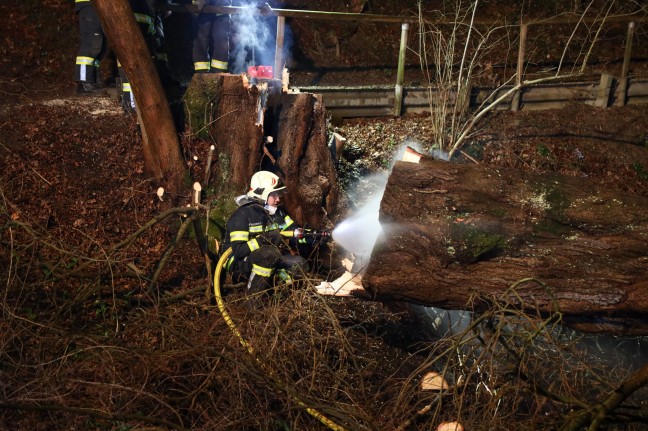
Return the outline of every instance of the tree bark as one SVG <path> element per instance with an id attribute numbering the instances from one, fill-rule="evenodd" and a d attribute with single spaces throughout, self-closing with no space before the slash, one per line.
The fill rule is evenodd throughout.
<path id="1" fill-rule="evenodd" d="M 215 171 L 222 182 L 216 193 L 226 199 L 247 192 L 251 176 L 258 170 L 267 170 L 277 173 L 288 189 L 283 201 L 291 216 L 299 225 L 319 229 L 330 226 L 328 215 L 336 211 L 339 191 L 334 163 L 326 142 L 325 111 L 320 98 L 310 93 L 282 93 L 280 82 L 273 82 L 264 94 L 261 86 L 251 85 L 244 75 L 216 74 L 201 74 L 195 76 L 187 94 L 194 133 L 206 128 L 215 142 L 217 162 Z"/>
<path id="2" fill-rule="evenodd" d="M 526 309 L 543 313 L 558 312 L 563 314 L 565 324 L 585 331 L 648 335 L 648 202 L 640 197 L 626 196 L 623 191 L 605 187 L 589 179 L 562 176 L 557 174 L 533 175 L 511 170 L 486 168 L 476 165 L 464 165 L 423 158 L 420 164 L 397 162 L 391 174 L 381 203 L 380 220 L 383 230 L 363 279 L 363 286 L 377 299 L 405 301 L 449 309 L 485 310 L 493 301 L 517 303 Z M 518 284 L 514 293 L 507 290 L 517 282 L 529 278 L 537 280 Z"/>
<path id="3" fill-rule="evenodd" d="M 101 20 L 104 31 L 112 43 L 114 51 L 130 82 L 135 99 L 143 133 L 143 152 L 147 172 L 165 187 L 166 191 L 172 195 L 179 193 L 189 185 L 186 168 L 180 150 L 179 142 L 172 115 L 150 52 L 145 42 L 132 10 L 127 0 L 94 0 L 94 5 Z"/>
<path id="4" fill-rule="evenodd" d="M 284 93 L 269 100 L 268 114 L 265 122 L 267 131 L 275 138 L 274 144 L 267 146 L 274 155 L 275 163 L 265 158 L 264 163 L 269 169 L 277 170 L 287 186 L 288 192 L 285 196 L 286 205 L 292 216 L 300 225 L 318 229 L 327 227 L 328 218 L 335 213 L 339 197 L 339 188 L 337 182 L 337 175 L 332 155 L 326 141 L 326 112 L 320 96 L 307 93 L 291 94 Z"/>
<path id="5" fill-rule="evenodd" d="M 187 93 L 187 102 L 190 112 L 192 132 L 200 136 L 206 134 L 214 143 L 216 156 L 218 163 L 216 172 L 226 179 L 225 186 L 239 194 L 247 192 L 250 178 L 259 168 L 263 135 L 263 126 L 256 124 L 259 92 L 257 88 L 247 85 L 241 75 L 223 74 L 201 74 L 194 75 Z"/>

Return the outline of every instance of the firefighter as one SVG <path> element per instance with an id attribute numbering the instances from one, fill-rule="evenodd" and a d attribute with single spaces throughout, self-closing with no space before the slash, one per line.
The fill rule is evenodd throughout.
<path id="1" fill-rule="evenodd" d="M 78 94 L 96 94 L 105 92 L 103 88 L 98 82 L 100 62 L 106 50 L 106 38 L 102 29 L 100 20 L 94 7 L 90 0 L 75 0 L 75 11 L 78 15 L 79 22 L 78 22 L 80 38 L 80 42 L 78 52 L 76 57 L 75 78 L 77 82 L 77 88 L 76 90 Z"/>
<path id="2" fill-rule="evenodd" d="M 252 176 L 248 194 L 237 197 L 236 201 L 239 206 L 226 223 L 226 230 L 222 250 L 232 249 L 232 255 L 225 264 L 225 270 L 231 274 L 235 282 L 247 280 L 247 296 L 253 299 L 255 294 L 268 290 L 273 284 L 273 276 L 276 275 L 286 282 L 291 282 L 309 269 L 305 258 L 290 253 L 290 248 L 285 246 L 288 241 L 297 241 L 300 236 L 294 234 L 301 231 L 287 213 L 279 206 L 284 188 L 278 176 L 268 171 L 259 171 Z"/>
<path id="3" fill-rule="evenodd" d="M 129 0 L 129 3 L 148 47 L 163 86 L 166 90 L 169 79 L 168 67 L 166 54 L 163 51 L 163 32 L 161 19 L 155 13 L 151 0 Z M 118 61 L 118 68 L 122 89 L 121 94 L 122 106 L 127 113 L 134 113 L 136 107 L 135 100 L 129 80 Z"/>
<path id="4" fill-rule="evenodd" d="M 231 27 L 230 18 L 230 14 L 199 13 L 196 17 L 196 22 L 194 26 L 193 48 L 192 53 L 195 73 L 220 73 L 227 72 L 228 68 L 229 48 L 229 39 Z M 196 0 L 196 4 L 201 8 L 206 5 L 211 6 L 232 6 L 232 0 Z"/>

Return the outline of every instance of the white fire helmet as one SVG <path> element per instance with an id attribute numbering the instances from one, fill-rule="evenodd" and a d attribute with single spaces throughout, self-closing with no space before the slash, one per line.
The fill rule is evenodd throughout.
<path id="1" fill-rule="evenodd" d="M 271 172 L 267 171 L 259 171 L 252 176 L 250 183 L 250 189 L 247 194 L 250 197 L 255 198 L 265 204 L 267 201 L 268 195 L 273 192 L 285 189 L 285 187 L 278 176 Z"/>

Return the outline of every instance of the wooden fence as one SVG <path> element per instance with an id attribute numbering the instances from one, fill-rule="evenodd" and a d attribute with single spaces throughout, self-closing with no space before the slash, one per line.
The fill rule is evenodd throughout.
<path id="1" fill-rule="evenodd" d="M 403 82 L 409 27 L 420 19 L 416 16 L 398 16 L 271 8 L 267 3 L 262 7 L 200 6 L 194 2 L 188 5 L 155 0 L 155 6 L 158 10 L 182 13 L 248 14 L 277 17 L 277 27 L 274 70 L 276 80 L 280 79 L 284 61 L 283 55 L 284 43 L 285 19 L 334 20 L 338 21 L 381 22 L 401 25 L 401 36 L 398 57 L 398 67 L 394 85 L 391 89 L 392 95 L 380 90 L 354 90 L 355 96 L 349 89 L 339 90 L 327 90 L 322 88 L 312 91 L 324 93 L 326 107 L 342 116 L 352 115 L 352 111 L 358 113 L 365 112 L 363 116 L 390 115 L 385 110 L 390 107 L 392 115 L 424 110 L 426 104 L 429 108 L 427 90 L 404 88 Z M 563 14 L 554 18 L 521 21 L 517 24 L 506 24 L 506 26 L 519 26 L 519 35 L 515 82 L 519 86 L 524 80 L 524 71 L 526 63 L 526 45 L 530 27 L 553 25 L 569 25 L 584 24 L 588 26 L 601 23 L 627 23 L 627 30 L 621 75 L 617 81 L 605 75 L 599 84 L 526 86 L 498 105 L 498 109 L 542 109 L 561 106 L 568 101 L 580 100 L 608 107 L 611 99 L 616 105 L 636 102 L 646 97 L 642 83 L 629 83 L 629 69 L 632 59 L 632 46 L 638 24 L 648 22 L 648 16 L 621 15 L 598 17 L 587 17 L 577 14 Z M 475 89 L 470 101 L 477 105 L 493 91 Z M 459 24 L 453 19 L 439 19 L 427 17 L 425 19 L 437 26 L 455 26 Z M 494 26 L 504 24 L 494 20 L 477 19 L 471 22 L 464 20 L 463 24 Z M 609 104 L 605 106 L 605 92 L 608 85 L 613 91 L 607 99 Z M 512 89 L 504 87 L 498 93 Z"/>
<path id="2" fill-rule="evenodd" d="M 518 103 L 518 110 L 559 109 L 570 103 L 582 103 L 603 108 L 615 105 L 648 103 L 648 81 L 630 81 L 626 89 L 620 89 L 617 81 L 609 75 L 604 74 L 598 82 L 548 83 L 524 87 L 519 96 L 512 94 L 498 103 L 495 110 L 512 110 L 513 103 Z M 293 90 L 321 94 L 327 111 L 338 118 L 394 116 L 393 108 L 395 101 L 394 87 L 383 87 L 297 87 Z M 440 96 L 434 88 L 406 87 L 403 89 L 402 112 L 412 114 L 429 113 L 433 108 L 429 100 L 439 100 Z M 482 105 L 495 100 L 511 90 L 512 86 L 504 86 L 499 88 L 473 87 L 467 109 L 476 110 Z M 454 99 L 451 94 L 448 98 L 450 106 Z M 624 103 L 620 103 L 624 91 L 626 93 Z"/>

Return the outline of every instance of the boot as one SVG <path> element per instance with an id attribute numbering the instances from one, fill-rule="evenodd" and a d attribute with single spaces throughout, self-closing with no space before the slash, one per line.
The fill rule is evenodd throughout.
<path id="1" fill-rule="evenodd" d="M 129 92 L 122 92 L 121 99 L 121 105 L 123 110 L 125 114 L 130 115 L 134 115 L 136 111 L 134 104 L 131 99 L 131 93 Z"/>
<path id="2" fill-rule="evenodd" d="M 98 95 L 102 94 L 106 91 L 103 87 L 96 83 L 84 81 L 79 81 L 77 85 L 76 93 L 82 95 Z"/>
<path id="3" fill-rule="evenodd" d="M 249 312 L 255 312 L 263 307 L 263 298 L 268 295 L 265 294 L 269 287 L 268 283 L 265 277 L 262 277 L 252 272 L 248 281 L 245 304 Z"/>

